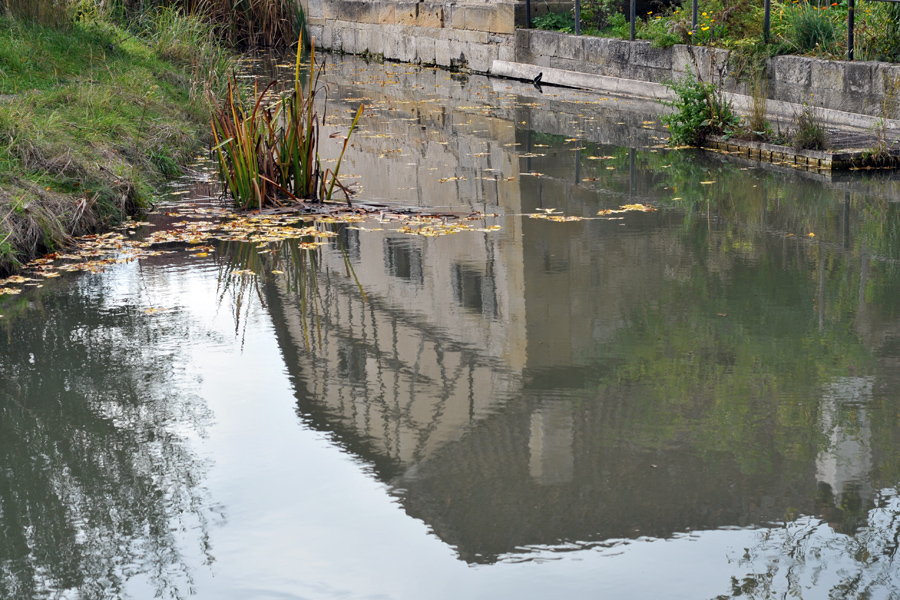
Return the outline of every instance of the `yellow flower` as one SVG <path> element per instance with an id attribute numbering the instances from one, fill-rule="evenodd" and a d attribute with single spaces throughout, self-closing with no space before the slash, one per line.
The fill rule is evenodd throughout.
<path id="1" fill-rule="evenodd" d="M 702 31 L 706 31 L 710 29 L 709 28 L 708 26 L 705 26 L 701 28 Z"/>

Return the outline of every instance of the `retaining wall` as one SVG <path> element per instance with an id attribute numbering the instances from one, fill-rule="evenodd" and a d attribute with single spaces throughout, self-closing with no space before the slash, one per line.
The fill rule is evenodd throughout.
<path id="1" fill-rule="evenodd" d="M 516 62 L 585 73 L 661 84 L 683 77 L 689 69 L 707 80 L 723 85 L 727 91 L 746 96 L 750 95 L 748 83 L 735 81 L 733 66 L 729 64 L 730 53 L 726 50 L 696 46 L 677 45 L 670 48 L 653 48 L 649 42 L 598 38 L 535 30 L 516 30 Z M 830 110 L 894 119 L 900 116 L 900 66 L 891 63 L 834 61 L 794 56 L 778 56 L 768 60 L 768 96 L 770 100 L 797 105 L 803 103 Z M 658 95 L 657 91 L 648 87 L 648 95 Z"/>
<path id="2" fill-rule="evenodd" d="M 315 36 L 317 46 L 350 53 L 379 55 L 387 59 L 469 69 L 476 72 L 489 73 L 494 60 L 515 61 L 515 25 L 524 23 L 524 6 L 515 2 L 417 2 L 382 0 L 309 0 L 307 22 L 310 35 Z"/>
<path id="3" fill-rule="evenodd" d="M 351 53 L 377 55 L 387 59 L 471 70 L 482 73 L 515 74 L 508 64 L 528 65 L 630 80 L 629 92 L 651 97 L 664 96 L 661 86 L 640 86 L 641 82 L 661 84 L 684 76 L 689 69 L 740 97 L 735 105 L 746 110 L 750 94 L 747 83 L 735 81 L 727 50 L 681 45 L 654 49 L 648 41 L 629 41 L 517 28 L 524 25 L 524 3 L 512 0 L 492 2 L 477 0 L 412 2 L 404 0 L 305 0 L 308 28 L 318 47 Z M 888 63 L 833 61 L 783 55 L 768 60 L 768 93 L 773 113 L 796 111 L 796 107 L 805 103 L 831 111 L 892 119 L 900 118 L 900 66 Z M 865 120 L 858 122 L 832 114 L 824 119 L 867 127 Z M 595 78 L 585 80 L 582 86 L 610 90 L 609 86 Z M 544 82 L 578 85 L 578 78 L 570 75 L 558 82 L 544 76 Z M 532 3 L 537 10 L 547 10 L 543 3 Z M 507 63 L 507 69 L 499 68 L 494 61 Z"/>

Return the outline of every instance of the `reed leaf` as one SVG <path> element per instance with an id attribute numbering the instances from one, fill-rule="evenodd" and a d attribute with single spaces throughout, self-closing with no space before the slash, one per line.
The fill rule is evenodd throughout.
<path id="1" fill-rule="evenodd" d="M 279 84 L 275 80 L 260 90 L 254 85 L 255 100 L 250 110 L 246 109 L 236 77 L 231 77 L 223 106 L 216 105 L 212 124 L 221 179 L 233 197 L 237 207 L 244 209 L 281 204 L 281 200 L 322 202 L 331 200 L 335 186 L 339 187 L 350 200 L 348 190 L 338 179 L 339 170 L 351 136 L 364 112 L 364 104 L 360 105 L 346 137 L 334 170 L 322 170 L 319 148 L 321 120 L 316 110 L 316 99 L 322 67 L 316 65 L 314 45 L 310 57 L 308 89 L 303 93 L 300 77 L 302 35 L 298 43 L 295 73 L 292 90 L 282 83 L 277 102 L 266 104 L 267 94 Z"/>

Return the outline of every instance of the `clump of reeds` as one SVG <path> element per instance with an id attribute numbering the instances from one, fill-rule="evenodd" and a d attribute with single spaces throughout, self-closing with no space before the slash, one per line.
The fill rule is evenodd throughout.
<path id="1" fill-rule="evenodd" d="M 212 123 L 221 176 L 239 209 L 281 204 L 281 199 L 322 202 L 331 200 L 335 187 L 340 188 L 350 200 L 348 190 L 339 182 L 338 172 L 350 138 L 362 114 L 364 105 L 360 105 L 345 140 L 334 170 L 327 169 L 323 171 L 319 155 L 320 119 L 315 106 L 318 83 L 314 48 L 310 57 L 308 91 L 303 94 L 300 77 L 302 43 L 298 43 L 294 82 L 291 90 L 282 89 L 273 105 L 265 104 L 268 92 L 278 84 L 275 80 L 260 91 L 255 85 L 253 105 L 246 105 L 235 77 L 230 82 L 224 106 L 216 107 Z"/>

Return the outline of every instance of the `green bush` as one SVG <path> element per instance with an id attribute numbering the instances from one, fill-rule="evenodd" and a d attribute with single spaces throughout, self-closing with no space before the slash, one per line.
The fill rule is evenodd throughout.
<path id="1" fill-rule="evenodd" d="M 828 54 L 841 52 L 839 41 L 839 27 L 832 15 L 838 14 L 833 11 L 829 13 L 826 8 L 822 10 L 806 2 L 800 2 L 792 8 L 788 7 L 785 11 L 787 41 L 793 45 L 797 51 L 803 53 L 821 51 Z"/>
<path id="2" fill-rule="evenodd" d="M 685 78 L 667 84 L 676 94 L 676 99 L 670 101 L 662 100 L 663 105 L 673 108 L 674 112 L 662 117 L 662 122 L 668 126 L 671 136 L 671 144 L 699 146 L 708 135 L 715 134 L 730 133 L 739 126 L 740 120 L 734 112 L 729 102 L 725 99 L 723 91 L 710 82 L 703 82 L 689 70 Z"/>
<path id="3" fill-rule="evenodd" d="M 793 137 L 793 144 L 796 150 L 824 150 L 826 147 L 826 131 L 825 126 L 820 114 L 812 107 L 805 103 L 803 110 L 796 118 L 796 130 Z"/>

